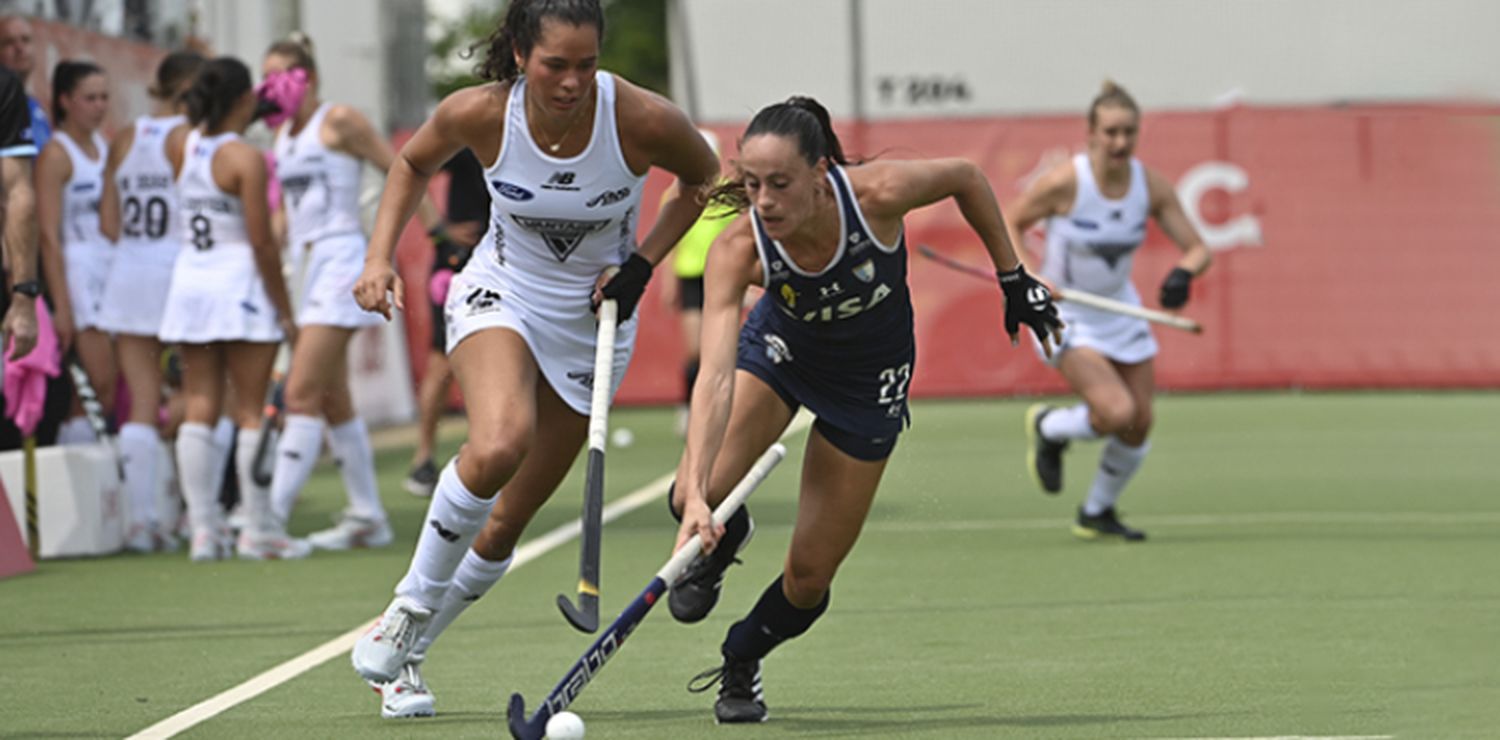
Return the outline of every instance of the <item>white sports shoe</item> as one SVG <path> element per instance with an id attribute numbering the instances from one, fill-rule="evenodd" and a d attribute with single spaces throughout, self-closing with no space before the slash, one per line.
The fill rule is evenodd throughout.
<path id="1" fill-rule="evenodd" d="M 347 550 L 355 548 L 371 548 L 387 546 L 393 542 L 393 532 L 387 520 L 383 519 L 378 520 L 356 515 L 348 511 L 344 511 L 337 517 L 335 527 L 310 534 L 306 539 L 314 548 L 328 550 Z"/>
<path id="2" fill-rule="evenodd" d="M 252 534 L 248 529 L 240 534 L 236 544 L 236 550 L 239 558 L 250 560 L 270 560 L 301 559 L 311 554 L 313 548 L 306 540 L 293 538 L 282 533 L 268 533 Z"/>
<path id="3" fill-rule="evenodd" d="M 140 553 L 151 553 L 157 551 L 157 542 L 151 524 L 132 524 L 129 529 L 124 542 L 124 549 L 129 552 Z"/>
<path id="4" fill-rule="evenodd" d="M 420 674 L 420 662 L 414 661 L 404 665 L 395 681 L 383 684 L 370 681 L 371 686 L 382 698 L 381 716 L 387 719 L 395 719 L 434 716 L 434 696 Z"/>
<path id="5" fill-rule="evenodd" d="M 351 661 L 356 672 L 367 681 L 384 684 L 396 681 L 400 675 L 403 667 L 411 663 L 411 655 L 432 617 L 432 612 L 408 597 L 397 596 L 386 609 L 377 623 L 359 639 L 351 652 Z"/>
<path id="6" fill-rule="evenodd" d="M 190 560 L 194 562 L 208 562 L 226 559 L 232 555 L 233 540 L 226 530 L 215 529 L 197 529 L 193 531 L 190 548 Z"/>

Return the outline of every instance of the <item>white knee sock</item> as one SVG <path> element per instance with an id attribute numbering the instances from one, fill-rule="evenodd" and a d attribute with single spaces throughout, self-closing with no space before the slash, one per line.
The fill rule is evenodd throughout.
<path id="1" fill-rule="evenodd" d="M 98 440 L 87 418 L 83 416 L 69 418 L 60 425 L 55 444 L 62 445 L 78 445 L 89 444 Z"/>
<path id="2" fill-rule="evenodd" d="M 1085 515 L 1094 516 L 1114 506 L 1125 487 L 1142 464 L 1150 448 L 1149 441 L 1139 447 L 1128 446 L 1117 437 L 1111 436 L 1105 444 L 1100 458 L 1099 467 L 1083 508 Z"/>
<path id="3" fill-rule="evenodd" d="M 510 566 L 512 558 L 497 562 L 487 561 L 471 548 L 466 553 L 442 599 L 441 604 L 432 617 L 413 651 L 412 660 L 419 662 L 425 658 L 425 654 L 436 639 L 461 613 L 481 597 L 502 578 Z"/>
<path id="4" fill-rule="evenodd" d="M 277 447 L 271 490 L 272 511 L 279 522 L 286 522 L 300 494 L 317 462 L 323 443 L 324 420 L 320 417 L 301 415 L 287 415 Z"/>
<path id="5" fill-rule="evenodd" d="M 357 416 L 346 422 L 329 429 L 329 446 L 339 466 L 352 513 L 363 518 L 380 521 L 386 520 L 386 513 L 382 505 L 376 479 L 374 457 L 367 428 L 362 419 Z"/>
<path id="6" fill-rule="evenodd" d="M 184 423 L 179 428 L 175 444 L 180 484 L 187 507 L 191 526 L 195 533 L 203 530 L 216 531 L 222 520 L 218 496 L 221 477 L 222 459 L 215 447 L 212 430 L 206 425 L 199 423 Z"/>
<path id="7" fill-rule="evenodd" d="M 256 428 L 240 428 L 236 437 L 235 452 L 235 466 L 247 532 L 257 536 L 271 536 L 277 534 L 281 529 L 272 516 L 269 487 L 257 484 L 254 479 L 255 455 L 260 439 L 260 430 Z"/>
<path id="8" fill-rule="evenodd" d="M 125 475 L 124 485 L 129 503 L 131 525 L 153 529 L 157 521 L 158 469 L 162 443 L 155 427 L 138 423 L 127 423 L 121 429 L 117 438 Z"/>
<path id="9" fill-rule="evenodd" d="M 1057 442 L 1079 439 L 1094 439 L 1099 436 L 1089 423 L 1089 407 L 1081 403 L 1070 407 L 1055 409 L 1046 414 L 1040 424 L 1041 433 L 1046 439 Z"/>
<path id="10" fill-rule="evenodd" d="M 472 494 L 457 475 L 456 458 L 444 468 L 431 501 L 408 572 L 395 589 L 396 594 L 414 599 L 425 608 L 437 610 L 458 566 L 487 517 L 496 498 L 482 499 Z"/>

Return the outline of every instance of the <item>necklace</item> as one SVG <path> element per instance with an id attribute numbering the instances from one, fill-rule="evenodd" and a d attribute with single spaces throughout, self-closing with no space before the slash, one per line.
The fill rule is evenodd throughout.
<path id="1" fill-rule="evenodd" d="M 586 109 L 592 110 L 593 89 L 591 88 L 589 94 L 582 99 L 573 112 L 562 134 L 554 141 L 550 143 L 543 142 L 548 150 L 554 154 L 559 151 L 581 116 L 581 112 Z M 538 118 L 533 117 L 528 110 L 528 122 L 533 120 L 537 121 L 532 127 L 534 133 L 542 133 L 543 129 Z M 527 102 L 529 109 L 529 95 Z"/>

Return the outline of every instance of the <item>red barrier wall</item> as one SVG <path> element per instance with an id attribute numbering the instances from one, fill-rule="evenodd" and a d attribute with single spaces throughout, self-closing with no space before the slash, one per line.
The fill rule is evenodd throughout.
<path id="1" fill-rule="evenodd" d="M 1500 273 L 1500 106 L 1374 106 L 1330 108 L 1239 108 L 1216 112 L 1146 114 L 1138 156 L 1184 189 L 1184 174 L 1232 170 L 1244 174 L 1244 188 L 1212 187 L 1184 198 L 1185 207 L 1200 214 L 1218 245 L 1211 271 L 1195 283 L 1187 313 L 1206 324 L 1203 337 L 1158 329 L 1162 351 L 1157 363 L 1159 384 L 1174 389 L 1277 387 L 1500 387 L 1500 314 L 1491 302 Z M 1002 333 L 999 289 L 913 255 L 911 278 L 917 317 L 918 367 L 911 389 L 918 396 L 1053 392 L 1064 387 L 1026 344 L 1012 349 Z M 892 158 L 962 156 L 986 170 L 1003 203 L 1018 194 L 1028 173 L 1083 146 L 1083 116 L 916 121 L 840 126 L 848 150 Z M 622 402 L 675 401 L 680 380 L 675 319 L 658 303 L 655 285 L 645 300 L 638 349 L 621 393 Z M 950 202 L 913 213 L 906 222 L 910 244 L 928 243 L 962 260 L 985 264 L 985 254 Z M 1150 306 L 1178 251 L 1153 225 L 1136 264 L 1136 284 Z M 401 259 L 410 292 L 425 284 L 426 247 L 408 244 Z M 414 296 L 408 318 L 415 348 L 426 347 L 425 303 Z M 642 203 L 656 203 L 667 178 L 654 171 Z M 1259 246 L 1223 233 L 1246 227 L 1259 231 Z M 720 128 L 722 141 L 734 142 L 738 129 Z M 647 213 L 641 227 L 648 230 L 655 214 Z"/>

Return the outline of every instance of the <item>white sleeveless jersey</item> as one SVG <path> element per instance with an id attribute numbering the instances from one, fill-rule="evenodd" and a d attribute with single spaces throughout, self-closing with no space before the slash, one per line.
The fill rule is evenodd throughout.
<path id="1" fill-rule="evenodd" d="M 333 104 L 324 102 L 314 113 L 300 132 L 294 135 L 290 133 L 291 123 L 286 123 L 278 130 L 273 149 L 276 159 L 277 176 L 282 188 L 288 226 L 288 237 L 291 245 L 306 245 L 327 237 L 362 232 L 359 203 L 361 161 L 347 154 L 329 149 L 322 143 L 321 132 L 326 115 Z"/>
<path id="2" fill-rule="evenodd" d="M 177 183 L 182 212 L 182 252 L 178 259 L 177 265 L 205 266 L 228 259 L 239 260 L 252 254 L 245 226 L 242 203 L 238 197 L 224 192 L 215 182 L 212 173 L 212 160 L 223 144 L 240 139 L 236 133 L 225 133 L 206 138 L 198 129 L 187 136 L 182 167 Z"/>
<path id="3" fill-rule="evenodd" d="M 1136 159 L 1131 159 L 1131 180 L 1128 192 L 1119 200 L 1107 199 L 1098 189 L 1087 154 L 1077 154 L 1073 159 L 1077 184 L 1073 208 L 1064 216 L 1051 217 L 1046 228 L 1047 250 L 1042 274 L 1056 285 L 1139 304 L 1140 299 L 1130 279 L 1134 253 L 1144 241 L 1150 210 L 1150 196 L 1143 165 Z"/>
<path id="4" fill-rule="evenodd" d="M 98 155 L 97 159 L 90 159 L 80 146 L 64 131 L 59 129 L 55 137 L 72 162 L 72 177 L 64 184 L 61 203 L 62 215 L 60 237 L 64 248 L 82 244 L 99 244 L 107 242 L 100 230 L 99 203 L 103 187 L 103 174 L 107 152 L 107 142 L 96 131 L 92 137 Z"/>
<path id="5" fill-rule="evenodd" d="M 596 75 L 597 90 L 592 137 L 582 154 L 564 160 L 545 155 L 530 135 L 524 99 L 526 84 L 524 77 L 514 82 L 509 98 L 502 144 L 496 161 L 484 170 L 491 197 L 491 223 L 482 253 L 471 261 L 472 272 L 491 275 L 514 287 L 515 297 L 526 302 L 541 317 L 587 315 L 587 299 L 600 272 L 623 262 L 635 248 L 635 231 L 644 178 L 632 173 L 621 151 L 615 112 L 616 98 L 615 78 L 603 72 Z"/>
<path id="6" fill-rule="evenodd" d="M 181 229 L 178 197 L 172 166 L 165 149 L 168 133 L 187 120 L 184 115 L 162 117 L 141 116 L 134 122 L 134 136 L 131 147 L 117 168 L 116 181 L 121 207 L 121 228 L 119 246 L 128 250 L 128 260 L 147 259 L 164 263 L 172 262 L 181 246 Z"/>

